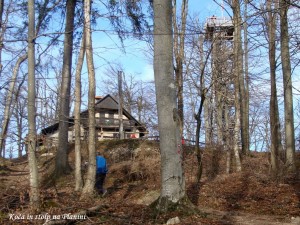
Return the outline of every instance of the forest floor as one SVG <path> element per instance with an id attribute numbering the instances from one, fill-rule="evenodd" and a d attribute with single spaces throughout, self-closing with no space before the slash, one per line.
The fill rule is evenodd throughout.
<path id="1" fill-rule="evenodd" d="M 54 167 L 54 158 L 49 154 L 39 154 L 38 159 L 42 183 L 41 194 L 41 210 L 35 214 L 30 213 L 28 192 L 29 188 L 27 158 L 23 157 L 9 161 L 2 160 L 0 167 L 0 224 L 98 224 L 111 225 L 136 224 L 140 225 L 149 224 L 167 224 L 168 220 L 178 217 L 178 224 L 238 225 L 271 225 L 300 224 L 300 180 L 295 178 L 286 178 L 283 173 L 276 181 L 270 179 L 269 170 L 268 154 L 255 152 L 243 159 L 243 172 L 225 174 L 225 153 L 221 148 L 207 149 L 203 150 L 203 174 L 199 189 L 195 183 L 195 177 L 197 170 L 197 159 L 192 147 L 184 146 L 184 164 L 187 194 L 192 203 L 199 209 L 198 213 L 184 213 L 172 212 L 165 214 L 157 214 L 148 206 L 159 197 L 160 183 L 160 157 L 158 144 L 153 142 L 137 141 L 109 142 L 98 143 L 97 148 L 108 158 L 109 170 L 105 185 L 107 192 L 105 196 L 101 196 L 95 193 L 94 198 L 82 200 L 79 193 L 74 192 L 74 175 L 70 174 L 59 179 L 55 184 L 47 182 Z M 73 145 L 69 152 L 69 164 L 73 167 L 74 157 Z M 83 160 L 87 160 L 86 149 L 83 149 Z"/>

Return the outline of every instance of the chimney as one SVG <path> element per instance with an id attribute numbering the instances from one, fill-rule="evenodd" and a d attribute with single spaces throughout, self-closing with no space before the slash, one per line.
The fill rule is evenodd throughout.
<path id="1" fill-rule="evenodd" d="M 95 96 L 95 103 L 96 103 L 102 99 L 104 97 L 100 96 Z"/>

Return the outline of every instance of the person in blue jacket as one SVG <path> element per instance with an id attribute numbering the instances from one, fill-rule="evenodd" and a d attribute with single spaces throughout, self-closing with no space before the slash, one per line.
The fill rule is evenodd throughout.
<path id="1" fill-rule="evenodd" d="M 104 184 L 107 172 L 108 172 L 106 159 L 103 156 L 102 157 L 98 151 L 96 158 L 96 182 L 95 187 L 96 185 L 96 191 L 97 189 L 98 193 L 102 193 L 104 195 L 106 193 L 106 189 L 103 188 Z"/>

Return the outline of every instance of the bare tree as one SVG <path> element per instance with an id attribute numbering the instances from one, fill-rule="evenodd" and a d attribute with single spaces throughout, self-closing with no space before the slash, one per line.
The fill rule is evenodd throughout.
<path id="1" fill-rule="evenodd" d="M 232 8 L 233 10 L 234 35 L 234 72 L 234 76 L 235 98 L 235 118 L 234 135 L 233 140 L 234 138 L 233 150 L 234 148 L 234 154 L 236 162 L 236 169 L 237 171 L 241 171 L 242 167 L 240 159 L 239 150 L 240 131 L 241 123 L 241 102 L 242 96 L 239 94 L 243 91 L 240 91 L 240 81 L 242 74 L 242 56 L 241 33 L 241 21 L 240 8 L 240 4 L 239 0 L 233 0 Z"/>
<path id="2" fill-rule="evenodd" d="M 156 91 L 156 95 L 158 111 L 160 141 L 161 161 L 161 193 L 158 202 L 158 208 L 163 211 L 168 211 L 169 207 L 175 204 L 180 204 L 186 196 L 185 183 L 183 167 L 182 150 L 180 132 L 179 128 L 180 120 L 177 108 L 176 95 L 176 86 L 173 74 L 173 61 L 172 18 L 172 0 L 168 0 L 162 1 L 158 0 L 154 0 L 154 70 Z"/>
<path id="3" fill-rule="evenodd" d="M 242 37 L 241 33 L 242 19 L 240 7 L 240 1 L 238 0 L 234 0 L 234 4 L 233 8 L 234 16 L 233 15 L 235 26 L 235 35 L 236 39 L 235 40 L 234 45 L 236 45 L 236 52 L 233 54 L 239 54 L 234 56 L 237 58 L 235 58 L 234 63 L 236 63 L 235 71 L 236 70 L 235 76 L 239 76 L 238 77 L 234 77 L 239 80 L 239 85 L 235 88 L 238 88 L 239 95 L 240 119 L 241 146 L 242 146 L 241 152 L 244 156 L 250 152 L 247 152 L 249 148 L 246 143 L 248 139 L 247 135 L 248 133 L 248 127 L 246 127 L 248 114 L 246 111 L 248 107 L 248 105 L 246 97 L 246 92 L 244 75 L 243 64 L 243 57 L 244 57 L 242 45 Z"/>
<path id="4" fill-rule="evenodd" d="M 197 124 L 196 127 L 196 141 L 195 145 L 197 158 L 198 163 L 197 178 L 197 183 L 198 187 L 200 185 L 200 181 L 202 174 L 202 155 L 200 149 L 200 138 L 201 120 L 201 116 L 203 108 L 204 102 L 205 102 L 207 89 L 205 88 L 204 79 L 204 75 L 205 67 L 207 60 L 204 63 L 203 56 L 203 37 L 200 37 L 200 49 L 201 53 L 200 64 L 200 85 L 199 87 L 200 91 L 200 95 L 201 99 L 199 109 L 198 107 L 198 111 L 195 115 L 195 119 Z"/>
<path id="5" fill-rule="evenodd" d="M 276 35 L 277 15 L 278 15 L 277 11 L 273 10 L 278 8 L 278 4 L 271 0 L 267 0 L 266 8 L 267 12 L 267 18 L 266 23 L 268 35 L 269 52 L 270 74 L 271 87 L 270 108 L 270 122 L 271 144 L 271 169 L 272 175 L 276 177 L 278 175 L 279 163 L 279 156 L 281 145 L 280 131 L 280 127 L 278 107 L 277 93 L 276 76 Z"/>
<path id="6" fill-rule="evenodd" d="M 23 95 L 23 94 L 25 87 L 22 87 L 21 83 L 19 86 L 20 91 L 19 89 L 19 93 L 15 100 L 16 101 L 15 106 L 14 116 L 16 120 L 17 129 L 16 136 L 17 134 L 18 152 L 18 157 L 21 157 L 23 153 L 24 146 L 24 142 L 23 135 L 25 133 L 27 113 L 26 109 L 27 99 L 25 95 Z"/>
<path id="7" fill-rule="evenodd" d="M 119 77 L 119 72 L 122 71 L 121 75 L 120 76 L 122 76 L 122 87 L 123 105 L 124 107 L 131 115 L 133 111 L 133 107 L 136 103 L 136 100 L 139 86 L 137 81 L 135 75 L 126 73 L 126 72 L 120 63 L 119 65 L 114 66 L 116 67 L 111 66 L 106 70 L 105 74 L 107 75 L 108 79 L 105 79 L 101 82 L 105 85 L 101 88 L 108 93 L 109 93 L 117 99 L 120 97 L 118 97 L 119 83 L 118 84 Z"/>
<path id="8" fill-rule="evenodd" d="M 91 16 L 91 0 L 85 0 L 84 3 L 84 14 L 85 34 L 84 32 L 86 44 L 86 54 L 88 73 L 89 86 L 88 97 L 88 124 L 89 128 L 88 133 L 89 134 L 88 138 L 89 162 L 86 180 L 85 184 L 82 191 L 83 197 L 91 195 L 93 192 L 95 184 L 96 172 L 96 150 L 95 144 L 96 140 L 95 135 L 95 74 L 93 56 L 92 38 L 91 23 L 90 14 Z"/>
<path id="9" fill-rule="evenodd" d="M 282 70 L 283 76 L 284 94 L 284 98 L 285 130 L 285 134 L 286 156 L 286 165 L 289 171 L 294 172 L 296 171 L 295 160 L 295 141 L 294 124 L 293 101 L 292 85 L 291 68 L 289 45 L 288 19 L 289 1 L 284 0 L 279 0 L 280 16 L 280 34 L 281 52 Z"/>
<path id="10" fill-rule="evenodd" d="M 249 89 L 249 84 L 250 80 L 249 75 L 249 52 L 248 31 L 248 21 L 247 23 L 248 17 L 248 1 L 250 0 L 244 0 L 244 21 L 243 25 L 244 35 L 243 34 L 244 41 L 243 46 L 244 44 L 244 77 L 245 83 L 244 88 L 245 92 L 244 95 L 244 101 L 241 101 L 244 103 L 243 108 L 244 108 L 243 115 L 243 120 L 244 126 L 243 124 L 244 148 L 244 152 L 249 155 L 250 149 L 250 145 L 249 124 L 249 106 L 250 102 Z"/>
<path id="11" fill-rule="evenodd" d="M 3 65 L 2 64 L 2 51 L 4 44 L 3 46 L 3 41 L 5 30 L 6 32 L 6 27 L 3 22 L 3 18 L 4 4 L 4 0 L 0 0 L 0 31 L 1 29 L 0 38 L 0 78 L 2 75 L 2 69 Z"/>
<path id="12" fill-rule="evenodd" d="M 200 90 L 200 98 L 201 98 L 199 107 L 197 113 L 195 113 L 196 127 L 196 139 L 195 146 L 198 164 L 197 177 L 197 183 L 198 187 L 200 185 L 200 181 L 202 174 L 202 154 L 200 148 L 200 131 L 202 122 L 201 117 L 208 89 L 208 88 L 205 87 L 205 71 L 208 61 L 210 55 L 212 50 L 212 48 L 210 48 L 204 60 L 204 52 L 203 48 L 204 42 L 204 38 L 202 34 L 199 38 L 199 46 L 200 66 L 200 76 L 199 80 L 200 82 L 199 86 L 197 85 L 196 85 L 198 90 Z"/>
<path id="13" fill-rule="evenodd" d="M 177 19 L 177 7 L 176 0 L 173 0 L 173 17 L 174 39 L 174 51 L 175 61 L 176 65 L 174 66 L 175 70 L 176 84 L 177 85 L 178 111 L 180 119 L 180 128 L 181 136 L 183 136 L 184 114 L 184 106 L 183 85 L 183 75 L 184 53 L 185 41 L 186 23 L 188 11 L 188 0 L 184 0 L 182 1 L 181 10 L 181 20 L 180 25 Z"/>
<path id="14" fill-rule="evenodd" d="M 4 112 L 2 126 L 1 134 L 0 138 L 0 155 L 2 155 L 1 153 L 4 153 L 5 149 L 5 141 L 9 124 L 10 118 L 11 115 L 14 109 L 12 106 L 12 103 L 15 92 L 15 88 L 17 79 L 18 72 L 21 65 L 27 58 L 27 53 L 23 55 L 17 60 L 15 67 L 14 65 L 14 67 L 13 72 L 10 83 L 9 88 L 7 92 Z"/>
<path id="15" fill-rule="evenodd" d="M 22 64 L 27 58 L 27 52 L 24 52 L 24 48 L 22 46 L 22 50 L 18 53 L 17 60 L 11 60 L 15 64 L 13 68 L 11 78 L 10 76 L 8 81 L 9 87 L 6 93 L 6 97 L 4 113 L 3 118 L 2 128 L 0 136 L 0 156 L 3 149 L 3 156 L 4 154 L 5 142 L 9 126 L 12 113 L 14 110 L 14 105 L 12 100 L 16 97 L 16 87 L 18 78 L 18 74 Z M 46 19 L 50 12 L 54 7 L 54 6 L 47 8 L 49 1 L 45 1 L 38 12 L 38 18 L 37 23 L 35 28 L 36 36 L 44 25 L 43 23 Z M 12 2 L 8 4 L 7 12 L 5 13 L 6 17 L 3 21 L 2 19 L 3 7 L 3 0 L 0 3 L 0 20 L 1 28 L 0 43 L 3 43 L 4 34 L 6 30 L 6 25 L 8 22 L 8 15 L 10 15 L 11 11 L 10 7 L 14 7 L 12 6 Z M 0 63 L 1 65 L 1 57 L 3 44 L 0 44 Z M 0 64 L 0 77 L 1 75 L 2 69 Z M 7 45 L 5 49 L 6 50 L 10 48 Z M 48 47 L 52 45 L 50 44 Z"/>
<path id="16" fill-rule="evenodd" d="M 60 96 L 59 128 L 58 145 L 56 161 L 55 168 L 55 176 L 59 177 L 61 174 L 69 172 L 70 168 L 67 161 L 68 141 L 69 118 L 70 110 L 70 98 L 71 76 L 72 61 L 73 43 L 73 36 L 74 24 L 76 0 L 66 0 L 66 18 L 65 33 L 64 46 L 63 61 L 62 78 Z"/>
<path id="17" fill-rule="evenodd" d="M 84 58 L 85 50 L 85 35 L 83 34 L 81 42 L 80 52 L 79 53 L 77 63 L 75 79 L 75 98 L 74 115 L 75 143 L 75 191 L 79 191 L 82 189 L 83 183 L 81 171 L 81 127 L 80 123 L 81 115 L 80 117 L 81 107 L 81 75 Z"/>
<path id="18" fill-rule="evenodd" d="M 118 88 L 117 77 L 118 71 L 123 71 L 122 75 L 123 103 L 124 108 L 131 114 L 135 116 L 141 123 L 145 123 L 149 127 L 153 127 L 153 122 L 151 121 L 155 118 L 156 114 L 155 98 L 156 97 L 152 98 L 148 95 L 153 95 L 153 82 L 146 82 L 139 80 L 135 74 L 126 73 L 125 69 L 120 65 L 116 65 L 115 67 L 111 66 L 107 69 L 105 73 L 106 77 L 101 82 L 100 90 L 104 93 L 108 93 L 118 100 L 118 94 L 117 92 Z"/>
<path id="19" fill-rule="evenodd" d="M 28 144 L 28 156 L 30 183 L 30 203 L 34 210 L 38 209 L 40 202 L 39 192 L 38 171 L 36 158 L 35 154 L 36 148 L 36 123 L 35 118 L 36 114 L 35 99 L 36 98 L 35 91 L 35 19 L 34 0 L 29 0 L 28 3 L 28 118 L 29 128 L 27 144 Z"/>

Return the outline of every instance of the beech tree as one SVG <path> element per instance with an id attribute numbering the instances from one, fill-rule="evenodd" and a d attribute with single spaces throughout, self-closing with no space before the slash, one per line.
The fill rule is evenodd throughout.
<path id="1" fill-rule="evenodd" d="M 276 74 L 276 67 L 277 69 L 276 60 L 276 30 L 278 18 L 278 13 L 276 10 L 279 5 L 272 0 L 267 0 L 266 5 L 267 14 L 265 23 L 267 27 L 267 31 L 269 50 L 268 49 L 269 54 L 270 72 L 271 91 L 270 102 L 270 124 L 271 146 L 270 150 L 271 152 L 271 169 L 272 175 L 276 177 L 278 175 L 279 165 L 279 154 L 281 150 L 281 140 L 279 116 L 278 107 L 277 93 Z"/>
<path id="2" fill-rule="evenodd" d="M 70 100 L 71 78 L 72 59 L 73 45 L 73 40 L 74 24 L 75 12 L 76 0 L 66 0 L 66 16 L 65 35 L 64 44 L 63 63 L 62 76 L 60 96 L 59 119 L 59 126 L 58 147 L 56 155 L 55 171 L 55 175 L 59 176 L 64 173 L 66 173 L 70 170 L 67 159 L 68 143 L 69 118 L 70 110 Z"/>
<path id="3" fill-rule="evenodd" d="M 5 141 L 7 134 L 10 118 L 14 109 L 13 105 L 12 104 L 15 92 L 16 87 L 15 87 L 20 66 L 27 58 L 27 53 L 23 55 L 17 60 L 15 67 L 14 65 L 14 67 L 12 76 L 7 93 L 3 118 L 1 134 L 0 135 L 0 155 L 5 155 Z"/>
<path id="4" fill-rule="evenodd" d="M 235 96 L 234 100 L 235 104 L 235 122 L 234 129 L 233 146 L 234 154 L 236 162 L 236 170 L 241 172 L 242 168 L 239 152 L 239 143 L 241 131 L 241 113 L 242 115 L 241 108 L 242 110 L 241 103 L 243 96 L 239 94 L 243 92 L 240 90 L 240 86 L 241 82 L 240 82 L 243 70 L 242 56 L 241 33 L 241 23 L 240 4 L 239 0 L 233 0 L 232 5 L 233 13 L 234 35 L 234 48 L 233 52 L 234 56 L 234 61 L 233 63 L 234 67 L 233 71 L 234 75 L 234 80 Z"/>
<path id="5" fill-rule="evenodd" d="M 27 144 L 28 146 L 28 158 L 30 182 L 30 203 L 34 210 L 38 209 L 40 201 L 39 194 L 38 171 L 36 158 L 35 154 L 36 148 L 36 123 L 35 119 L 36 115 L 35 98 L 36 100 L 35 87 L 35 28 L 35 19 L 34 0 L 29 0 L 28 3 L 28 118 L 29 128 Z"/>
<path id="6" fill-rule="evenodd" d="M 96 174 L 96 148 L 95 144 L 96 140 L 95 135 L 96 131 L 95 130 L 95 73 L 93 57 L 92 37 L 91 24 L 91 17 L 90 19 L 91 11 L 91 0 L 85 0 L 84 3 L 84 17 L 85 31 L 84 33 L 85 37 L 86 51 L 86 55 L 88 74 L 89 85 L 88 98 L 88 164 L 88 169 L 85 184 L 82 191 L 83 197 L 88 196 L 92 194 L 94 190 Z"/>
<path id="7" fill-rule="evenodd" d="M 244 89 L 244 101 L 242 101 L 244 110 L 243 113 L 243 137 L 244 135 L 243 141 L 243 145 L 245 155 L 250 153 L 250 144 L 249 123 L 249 110 L 250 98 L 249 91 L 250 93 L 249 86 L 250 81 L 249 74 L 249 57 L 248 28 L 248 8 L 249 0 L 244 0 L 244 18 L 243 27 L 244 33 L 243 37 L 244 57 L 244 84 L 245 82 Z"/>
<path id="8" fill-rule="evenodd" d="M 177 84 L 178 111 L 180 119 L 180 130 L 181 136 L 183 136 L 184 120 L 184 103 L 183 86 L 184 88 L 183 81 L 183 75 L 184 73 L 183 68 L 185 52 L 185 45 L 186 27 L 186 23 L 188 11 L 188 0 L 182 0 L 181 11 L 181 19 L 180 23 L 177 19 L 177 7 L 176 0 L 173 0 L 173 18 L 174 40 L 174 49 L 175 63 L 174 70 L 175 68 L 176 86 Z"/>
<path id="9" fill-rule="evenodd" d="M 18 92 L 19 92 L 15 100 L 16 101 L 15 105 L 14 114 L 13 112 L 16 122 L 17 131 L 16 133 L 17 137 L 18 149 L 18 157 L 20 157 L 22 156 L 25 145 L 23 140 L 23 136 L 25 132 L 26 134 L 27 111 L 26 106 L 27 102 L 27 98 L 26 95 L 23 94 L 25 90 L 26 94 L 28 89 L 23 86 L 19 85 L 19 89 Z M 26 77 L 28 76 L 24 76 L 24 82 Z"/>
<path id="10" fill-rule="evenodd" d="M 4 26 L 3 19 L 4 4 L 4 0 L 0 0 L 0 25 L 1 23 L 0 30 L 1 30 L 0 37 L 0 77 L 2 77 L 2 57 L 3 41 L 4 35 L 6 28 L 6 26 Z"/>
<path id="11" fill-rule="evenodd" d="M 25 83 L 17 81 L 25 79 L 21 78 L 19 72 L 22 68 L 23 63 L 27 58 L 27 53 L 24 49 L 23 43 L 21 41 L 21 50 L 17 50 L 18 44 L 12 48 L 5 41 L 8 39 L 10 39 L 9 35 L 10 35 L 17 39 L 21 36 L 20 32 L 14 30 L 16 27 L 8 29 L 10 32 L 7 31 L 7 25 L 12 23 L 9 19 L 15 16 L 14 12 L 13 7 L 17 11 L 22 10 L 26 10 L 28 9 L 19 5 L 20 8 L 16 9 L 14 7 L 15 2 L 11 1 L 6 4 L 5 15 L 5 19 L 2 19 L 2 16 L 4 8 L 4 1 L 0 1 L 0 21 L 1 26 L 0 43 L 2 43 L 0 47 L 0 75 L 3 79 L 0 80 L 5 81 L 3 74 L 9 74 L 8 80 L 4 86 L 8 86 L 7 90 L 5 94 L 5 100 L 3 116 L 1 131 L 0 136 L 0 155 L 5 156 L 6 139 L 9 136 L 8 131 L 10 127 L 10 123 L 16 103 L 17 99 L 17 95 L 19 88 L 16 86 Z M 51 10 L 55 8 L 56 4 L 51 5 L 49 1 L 47 1 L 39 6 L 37 22 L 35 28 L 35 35 L 37 36 L 41 30 L 45 30 L 45 23 L 50 14 Z M 7 63 L 7 60 L 2 61 L 1 56 L 3 49 L 5 54 L 8 52 L 12 52 L 12 55 L 17 54 L 13 57 L 17 60 L 13 60 L 8 64 L 14 63 L 11 70 Z M 5 47 L 6 48 L 2 49 L 4 45 L 3 42 L 5 42 Z M 47 48 L 53 44 L 51 42 Z M 2 68 L 3 63 L 6 65 Z M 41 52 L 40 55 L 41 55 L 45 52 Z M 27 28 L 27 25 L 24 27 Z"/>
<path id="12" fill-rule="evenodd" d="M 75 140 L 75 191 L 78 191 L 82 189 L 83 183 L 81 169 L 81 127 L 80 123 L 81 115 L 80 116 L 81 110 L 81 75 L 84 58 L 85 50 L 85 34 L 82 35 L 81 45 L 78 57 L 76 70 L 75 81 L 75 99 L 74 114 L 74 118 Z"/>
<path id="13" fill-rule="evenodd" d="M 173 48 L 172 15 L 172 0 L 168 0 L 162 1 L 158 0 L 154 0 L 153 4 L 154 8 L 154 70 L 158 116 L 160 141 L 161 161 L 161 193 L 157 203 L 159 208 L 163 211 L 167 211 L 172 206 L 182 203 L 186 196 L 185 181 L 183 168 L 182 149 L 180 133 L 179 127 L 180 123 L 180 119 L 177 107 L 176 96 L 176 85 L 173 72 Z"/>
<path id="14" fill-rule="evenodd" d="M 289 47 L 289 43 L 288 20 L 288 16 L 289 2 L 285 0 L 279 0 L 280 20 L 280 38 L 282 70 L 283 77 L 284 97 L 284 104 L 285 126 L 285 134 L 286 156 L 286 166 L 290 172 L 296 172 L 295 159 L 295 143 L 294 122 L 293 101 L 292 84 L 291 67 Z"/>

